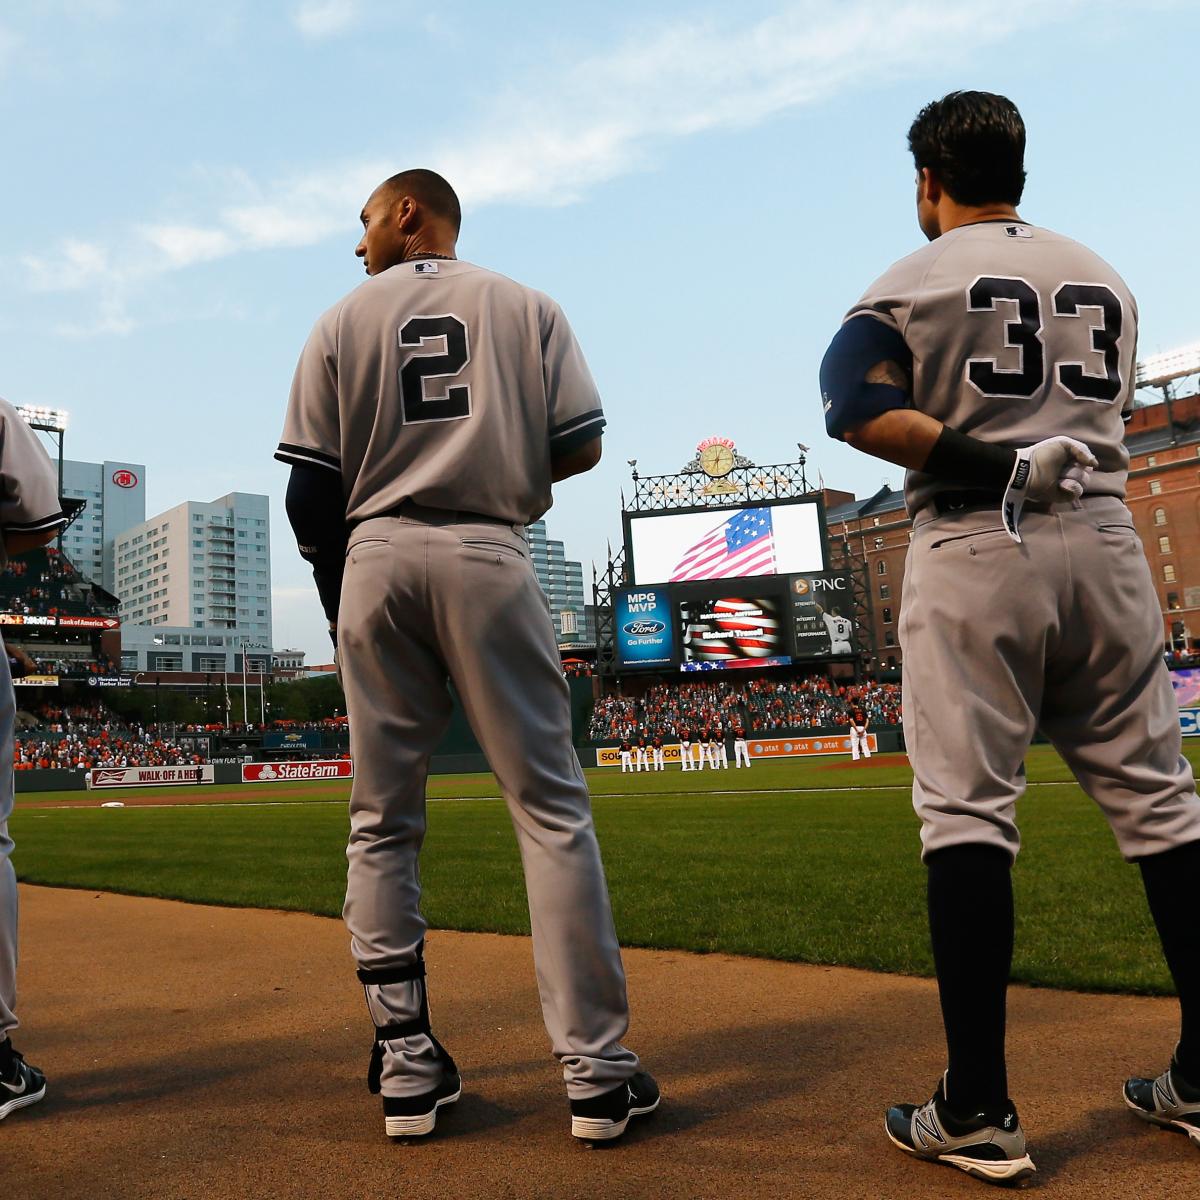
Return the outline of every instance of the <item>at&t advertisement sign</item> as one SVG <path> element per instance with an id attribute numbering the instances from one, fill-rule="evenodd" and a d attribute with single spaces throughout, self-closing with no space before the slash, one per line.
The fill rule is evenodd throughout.
<path id="1" fill-rule="evenodd" d="M 614 606 L 617 654 L 620 665 L 627 668 L 671 668 L 675 658 L 674 637 L 667 589 L 651 587 L 621 589 L 616 593 Z"/>

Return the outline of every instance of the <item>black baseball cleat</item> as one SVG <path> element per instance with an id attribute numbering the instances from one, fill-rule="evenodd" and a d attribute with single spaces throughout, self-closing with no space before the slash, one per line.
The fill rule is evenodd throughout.
<path id="1" fill-rule="evenodd" d="M 923 1105 L 904 1104 L 891 1107 L 885 1116 L 885 1132 L 894 1145 L 913 1156 L 955 1167 L 976 1178 L 995 1184 L 1015 1184 L 1035 1173 L 1035 1167 L 1026 1150 L 1026 1143 L 1015 1108 L 1010 1100 L 1003 1110 L 992 1113 L 980 1112 L 965 1118 L 956 1117 L 950 1110 L 945 1097 L 945 1080 L 944 1076 L 931 1099 Z"/>
<path id="2" fill-rule="evenodd" d="M 383 1097 L 386 1135 L 393 1138 L 405 1138 L 425 1136 L 434 1132 L 439 1107 L 455 1103 L 461 1097 L 461 1079 L 451 1060 L 449 1067 L 436 1087 L 420 1094 L 402 1097 Z"/>
<path id="3" fill-rule="evenodd" d="M 1196 1145 L 1200 1147 L 1200 1087 L 1195 1086 L 1183 1077 L 1173 1058 L 1168 1070 L 1155 1079 L 1132 1077 L 1124 1085 L 1124 1099 L 1129 1108 L 1144 1120 L 1170 1130 L 1186 1134 Z"/>
<path id="4" fill-rule="evenodd" d="M 645 1072 L 637 1072 L 625 1082 L 606 1092 L 594 1097 L 570 1101 L 572 1120 L 572 1136 L 587 1141 L 610 1141 L 620 1138 L 625 1132 L 631 1117 L 649 1114 L 657 1108 L 660 1102 L 660 1091 L 653 1077 Z"/>
<path id="5" fill-rule="evenodd" d="M 21 1108 L 37 1103 L 46 1096 L 46 1079 L 41 1071 L 25 1063 L 21 1054 L 14 1049 L 7 1040 L 0 1044 L 0 1119 Z"/>

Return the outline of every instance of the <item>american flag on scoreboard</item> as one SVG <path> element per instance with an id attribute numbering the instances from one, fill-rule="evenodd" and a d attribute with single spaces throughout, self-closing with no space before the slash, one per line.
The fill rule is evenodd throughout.
<path id="1" fill-rule="evenodd" d="M 683 638 L 685 657 L 694 662 L 723 662 L 730 665 L 739 660 L 752 660 L 778 657 L 781 644 L 781 626 L 776 602 L 770 599 L 721 598 L 717 600 L 686 603 L 681 610 L 684 625 Z"/>
<path id="2" fill-rule="evenodd" d="M 769 507 L 741 509 L 686 552 L 672 572 L 670 582 L 676 582 L 770 574 L 775 572 L 772 516 Z"/>

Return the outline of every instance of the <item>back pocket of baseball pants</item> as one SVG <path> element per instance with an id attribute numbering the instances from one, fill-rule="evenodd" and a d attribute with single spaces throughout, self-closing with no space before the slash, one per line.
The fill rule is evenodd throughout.
<path id="1" fill-rule="evenodd" d="M 522 550 L 511 544 L 497 539 L 475 538 L 459 538 L 464 548 L 471 549 L 521 560 L 524 560 L 526 556 Z"/>

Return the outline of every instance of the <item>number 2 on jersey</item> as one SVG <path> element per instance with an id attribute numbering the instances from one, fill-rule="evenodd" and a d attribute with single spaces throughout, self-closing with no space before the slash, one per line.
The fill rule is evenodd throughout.
<path id="1" fill-rule="evenodd" d="M 463 419 L 471 416 L 471 396 L 469 384 L 444 384 L 440 395 L 434 381 L 454 379 L 470 361 L 469 335 L 465 323 L 452 314 L 432 316 L 413 316 L 400 328 L 398 337 L 402 355 L 413 347 L 421 347 L 419 351 L 409 354 L 400 371 L 400 379 L 403 420 L 405 424 Z M 426 380 L 432 385 L 427 389 Z"/>
<path id="2" fill-rule="evenodd" d="M 1004 321 L 1005 348 L 1020 350 L 1020 365 L 1015 368 L 1000 368 L 995 358 L 971 358 L 967 365 L 967 379 L 981 394 L 996 398 L 1030 398 L 1042 388 L 1046 375 L 1041 297 L 1024 278 L 981 276 L 967 290 L 968 312 L 995 312 L 998 300 L 1017 303 L 1017 317 Z M 1055 377 L 1059 385 L 1076 399 L 1107 403 L 1115 401 L 1122 391 L 1119 345 L 1123 324 L 1122 304 L 1114 292 L 1105 284 L 1064 282 L 1053 292 L 1052 311 L 1059 318 L 1081 318 L 1084 309 L 1099 313 L 1099 320 L 1089 322 L 1091 350 L 1103 356 L 1103 373 L 1090 372 L 1085 362 L 1065 361 L 1054 364 Z"/>

